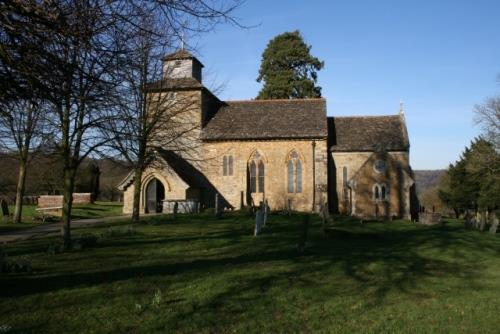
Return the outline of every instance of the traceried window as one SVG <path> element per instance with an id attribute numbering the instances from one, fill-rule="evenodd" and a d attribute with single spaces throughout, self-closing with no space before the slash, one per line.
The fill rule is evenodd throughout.
<path id="1" fill-rule="evenodd" d="M 295 151 L 291 151 L 288 157 L 287 168 L 287 172 L 288 180 L 287 185 L 288 193 L 302 193 L 302 162 L 299 157 L 298 153 Z"/>
<path id="2" fill-rule="evenodd" d="M 264 163 L 263 158 L 259 152 L 255 152 L 252 157 L 249 163 L 250 185 L 250 189 L 251 193 L 263 193 L 265 188 L 265 167 Z"/>
<path id="3" fill-rule="evenodd" d="M 224 156 L 223 159 L 223 176 L 232 176 L 233 174 L 233 156 Z"/>
<path id="4" fill-rule="evenodd" d="M 378 183 L 373 186 L 373 200 L 376 201 L 385 201 L 389 200 L 389 195 L 388 188 L 386 184 L 378 184 Z"/>

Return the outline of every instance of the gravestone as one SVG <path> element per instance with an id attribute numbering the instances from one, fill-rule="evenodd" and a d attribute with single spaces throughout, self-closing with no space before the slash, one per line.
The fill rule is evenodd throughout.
<path id="1" fill-rule="evenodd" d="M 321 209 L 320 214 L 322 221 L 323 225 L 324 225 L 328 222 L 329 216 L 328 203 L 325 202 L 325 203 L 321 205 Z"/>
<path id="2" fill-rule="evenodd" d="M 479 227 L 480 231 L 483 231 L 486 223 L 486 215 L 484 211 L 480 213 L 480 225 Z"/>
<path id="3" fill-rule="evenodd" d="M 219 218 L 222 216 L 222 207 L 220 199 L 220 196 L 217 192 L 215 195 L 215 209 L 216 217 Z"/>
<path id="4" fill-rule="evenodd" d="M 0 204 L 2 212 L 2 216 L 7 216 L 8 218 L 9 214 L 9 210 L 8 205 L 6 201 L 2 199 L 1 201 L 0 199 Z"/>
<path id="5" fill-rule="evenodd" d="M 297 245 L 297 252 L 302 255 L 305 249 L 307 238 L 309 225 L 310 221 L 310 217 L 309 215 L 305 215 L 303 221 L 301 225 L 299 239 Z"/>
<path id="6" fill-rule="evenodd" d="M 466 229 L 471 229 L 472 227 L 472 218 L 470 213 L 469 210 L 466 210 L 464 218 L 465 220 L 464 224 Z"/>
<path id="7" fill-rule="evenodd" d="M 499 219 L 497 214 L 495 213 L 497 212 L 493 212 L 492 214 L 493 218 L 493 221 L 490 228 L 489 232 L 492 234 L 496 234 L 498 227 L 499 223 Z"/>
<path id="8" fill-rule="evenodd" d="M 259 208 L 256 213 L 255 219 L 255 223 L 254 236 L 257 236 L 259 233 L 260 235 L 261 227 L 262 229 L 263 219 L 264 213 L 262 208 Z"/>
<path id="9" fill-rule="evenodd" d="M 269 210 L 268 202 L 267 199 L 264 201 L 263 208 L 263 226 L 266 226 L 267 221 L 267 217 Z"/>
<path id="10" fill-rule="evenodd" d="M 287 200 L 287 205 L 286 209 L 288 216 L 291 216 L 292 206 L 292 200 L 290 199 Z"/>
<path id="11" fill-rule="evenodd" d="M 178 211 L 178 207 L 179 207 L 177 200 L 174 204 L 173 211 L 173 216 L 174 220 L 176 219 Z"/>
<path id="12" fill-rule="evenodd" d="M 419 214 L 419 219 L 418 223 L 420 224 L 429 225 L 433 225 L 442 223 L 442 218 L 440 213 L 434 213 L 428 212 L 430 213 L 425 212 Z"/>

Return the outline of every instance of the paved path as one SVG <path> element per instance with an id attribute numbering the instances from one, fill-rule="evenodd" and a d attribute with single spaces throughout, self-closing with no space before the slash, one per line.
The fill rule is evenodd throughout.
<path id="1" fill-rule="evenodd" d="M 59 233 L 61 229 L 61 222 L 55 222 L 53 223 L 46 223 L 36 227 L 23 229 L 15 231 L 0 233 L 0 244 L 2 244 L 15 241 L 24 240 L 34 237 L 50 233 Z M 75 220 L 71 222 L 71 227 L 74 228 L 82 227 L 95 224 L 104 223 L 126 219 L 130 219 L 130 216 L 123 215 L 121 216 L 107 217 Z"/>

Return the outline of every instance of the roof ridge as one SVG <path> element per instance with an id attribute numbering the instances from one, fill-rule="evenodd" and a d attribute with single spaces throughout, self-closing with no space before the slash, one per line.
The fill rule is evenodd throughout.
<path id="1" fill-rule="evenodd" d="M 321 97 L 322 98 L 313 98 L 293 99 L 264 99 L 260 100 L 256 99 L 240 100 L 226 100 L 223 102 L 230 103 L 256 103 L 277 102 L 288 102 L 309 101 L 326 101 L 325 98 Z"/>
<path id="2" fill-rule="evenodd" d="M 389 115 L 362 115 L 344 116 L 332 116 L 332 118 L 368 118 L 372 118 L 389 117 L 399 117 L 399 114 L 393 114 Z"/>

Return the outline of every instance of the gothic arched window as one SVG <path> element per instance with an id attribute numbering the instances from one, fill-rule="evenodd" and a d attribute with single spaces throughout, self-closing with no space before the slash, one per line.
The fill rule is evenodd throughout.
<path id="1" fill-rule="evenodd" d="M 374 187 L 374 200 L 377 201 L 380 199 L 380 192 L 378 184 L 377 183 Z"/>
<path id="2" fill-rule="evenodd" d="M 296 151 L 291 151 L 288 157 L 287 168 L 288 183 L 287 183 L 288 193 L 302 193 L 302 171 L 303 173 L 302 163 Z"/>
<path id="3" fill-rule="evenodd" d="M 250 193 L 263 193 L 265 188 L 265 167 L 264 162 L 261 155 L 256 151 L 253 155 L 249 164 L 250 184 Z"/>

